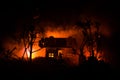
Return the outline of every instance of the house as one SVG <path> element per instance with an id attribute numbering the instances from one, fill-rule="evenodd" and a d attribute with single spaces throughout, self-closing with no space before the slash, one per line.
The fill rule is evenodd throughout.
<path id="1" fill-rule="evenodd" d="M 72 49 L 71 53 L 75 53 L 75 50 L 76 42 L 75 38 L 70 37 L 66 38 L 54 38 L 52 35 L 51 37 L 43 38 L 39 41 L 39 46 L 42 48 L 46 48 L 46 58 L 50 58 L 61 59 L 62 57 L 65 53 L 64 49 L 65 50 L 64 48 L 67 48 Z"/>

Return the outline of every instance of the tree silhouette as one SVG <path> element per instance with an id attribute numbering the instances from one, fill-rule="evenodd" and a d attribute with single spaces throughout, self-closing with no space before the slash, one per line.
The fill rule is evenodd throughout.
<path id="1" fill-rule="evenodd" d="M 83 62 L 85 61 L 84 51 L 83 53 L 83 51 L 85 46 L 87 46 L 89 53 L 90 51 L 90 56 L 93 57 L 94 57 L 94 47 L 98 47 L 97 48 L 96 52 L 97 50 L 97 54 L 99 50 L 100 52 L 100 46 L 101 48 L 100 43 L 100 34 L 99 29 L 100 23 L 96 21 L 94 22 L 93 23 L 90 19 L 86 19 L 86 21 L 82 22 L 84 21 L 80 21 L 75 24 L 79 27 L 77 28 L 81 28 L 82 29 L 82 33 L 84 37 L 83 38 L 82 42 L 80 46 L 80 53 L 79 58 L 80 58 L 79 60 L 80 63 L 81 61 L 80 61 L 82 59 L 84 61 L 81 62 Z M 95 25 L 96 30 L 93 34 L 92 31 L 92 26 Z"/>

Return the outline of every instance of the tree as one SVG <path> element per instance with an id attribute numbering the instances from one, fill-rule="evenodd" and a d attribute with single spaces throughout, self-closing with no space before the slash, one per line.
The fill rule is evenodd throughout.
<path id="1" fill-rule="evenodd" d="M 83 37 L 84 35 L 83 40 L 80 46 L 80 53 L 79 58 L 80 58 L 85 59 L 84 52 L 83 51 L 85 46 L 87 46 L 90 53 L 90 56 L 93 57 L 94 57 L 94 47 L 97 47 L 97 51 L 96 49 L 97 53 L 99 51 L 101 46 L 100 45 L 100 34 L 99 29 L 100 23 L 95 21 L 94 23 L 89 19 L 85 19 L 87 20 L 85 21 L 86 22 L 80 21 L 75 24 L 79 27 L 77 28 L 81 28 L 82 29 Z M 94 24 L 95 24 L 96 31 L 94 32 L 92 32 L 92 27 L 90 27 Z M 85 61 L 84 59 L 82 62 Z M 82 59 L 78 59 L 80 60 Z"/>

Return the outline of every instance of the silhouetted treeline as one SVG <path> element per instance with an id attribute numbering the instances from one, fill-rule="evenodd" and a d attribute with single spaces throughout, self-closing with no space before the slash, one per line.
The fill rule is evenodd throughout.
<path id="1" fill-rule="evenodd" d="M 70 79 L 74 80 L 84 78 L 86 78 L 88 76 L 92 76 L 89 78 L 92 79 L 94 77 L 101 77 L 99 78 L 109 77 L 107 78 L 113 77 L 113 74 L 116 74 L 116 70 L 115 72 L 114 69 L 111 68 L 110 64 L 106 63 L 103 61 L 98 61 L 94 58 L 90 58 L 80 65 L 78 66 L 70 66 L 66 64 L 64 60 L 49 59 L 43 58 L 36 58 L 38 59 L 34 59 L 32 63 L 27 62 L 29 61 L 23 60 L 6 60 L 0 59 L 0 73 L 3 75 L 10 76 L 14 76 L 11 78 L 15 78 L 13 77 L 17 76 L 21 78 L 23 77 L 24 78 L 36 78 L 40 79 L 42 78 L 51 80 L 59 78 L 57 79 Z M 83 76 L 87 76 L 86 77 L 83 77 Z"/>

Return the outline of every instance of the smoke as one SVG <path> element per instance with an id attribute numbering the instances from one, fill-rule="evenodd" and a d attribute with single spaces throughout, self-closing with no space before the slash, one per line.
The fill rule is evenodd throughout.
<path id="1" fill-rule="evenodd" d="M 77 23 L 75 22 L 83 21 L 81 22 L 86 22 L 86 19 L 90 19 L 92 24 L 91 25 L 92 33 L 95 33 L 96 30 L 95 23 L 93 23 L 98 21 L 100 23 L 99 30 L 99 31 L 103 38 L 103 43 L 102 43 L 104 47 L 103 52 L 95 56 L 98 56 L 96 57 L 102 56 L 103 59 L 109 62 L 109 53 L 107 53 L 106 49 L 106 45 L 107 45 L 104 41 L 104 40 L 108 39 L 111 35 L 111 29 L 110 29 L 108 24 L 107 21 L 106 21 L 95 16 L 96 17 L 87 16 L 86 18 L 86 15 L 80 15 L 79 17 L 74 20 L 70 19 L 68 23 L 64 20 L 60 22 L 57 22 L 48 20 L 44 20 L 40 22 L 38 20 L 38 22 L 34 24 L 36 36 L 35 42 L 33 46 L 33 51 L 35 51 L 39 49 L 40 49 L 39 51 L 33 53 L 33 57 L 31 58 L 41 57 L 45 57 L 45 49 L 41 49 L 40 48 L 38 45 L 39 40 L 44 37 L 48 37 L 52 36 L 56 38 L 67 38 L 72 37 L 76 39 L 76 45 L 77 53 L 80 54 L 79 50 L 83 40 L 84 36 L 82 32 L 83 29 L 79 26 L 75 25 Z M 24 19 L 22 23 L 22 21 L 18 22 L 17 28 L 16 29 L 16 33 L 13 34 L 15 38 L 11 38 L 10 36 L 5 39 L 4 38 L 3 44 L 4 42 L 3 46 L 5 49 L 9 49 L 11 50 L 15 47 L 17 48 L 13 51 L 13 55 L 14 54 L 19 57 L 21 58 L 23 56 L 25 49 L 24 43 L 23 41 L 23 37 L 21 35 L 24 31 L 24 27 L 28 27 L 29 29 L 29 25 L 25 25 L 24 22 L 25 24 Z M 78 62 L 77 58 L 78 60 L 78 55 L 68 54 L 64 55 L 64 57 L 70 56 L 69 57 L 70 61 L 74 60 L 73 61 L 73 65 L 74 64 L 76 63 L 74 61 Z M 86 46 L 84 49 L 84 53 L 87 58 L 88 56 L 89 58 L 90 54 L 88 50 Z M 28 54 L 29 50 L 28 48 L 28 52 L 25 54 L 25 58 L 26 57 L 30 55 Z M 29 23 L 28 21 L 27 24 Z M 71 53 L 70 51 L 69 53 Z M 75 59 L 76 57 L 77 59 Z"/>

